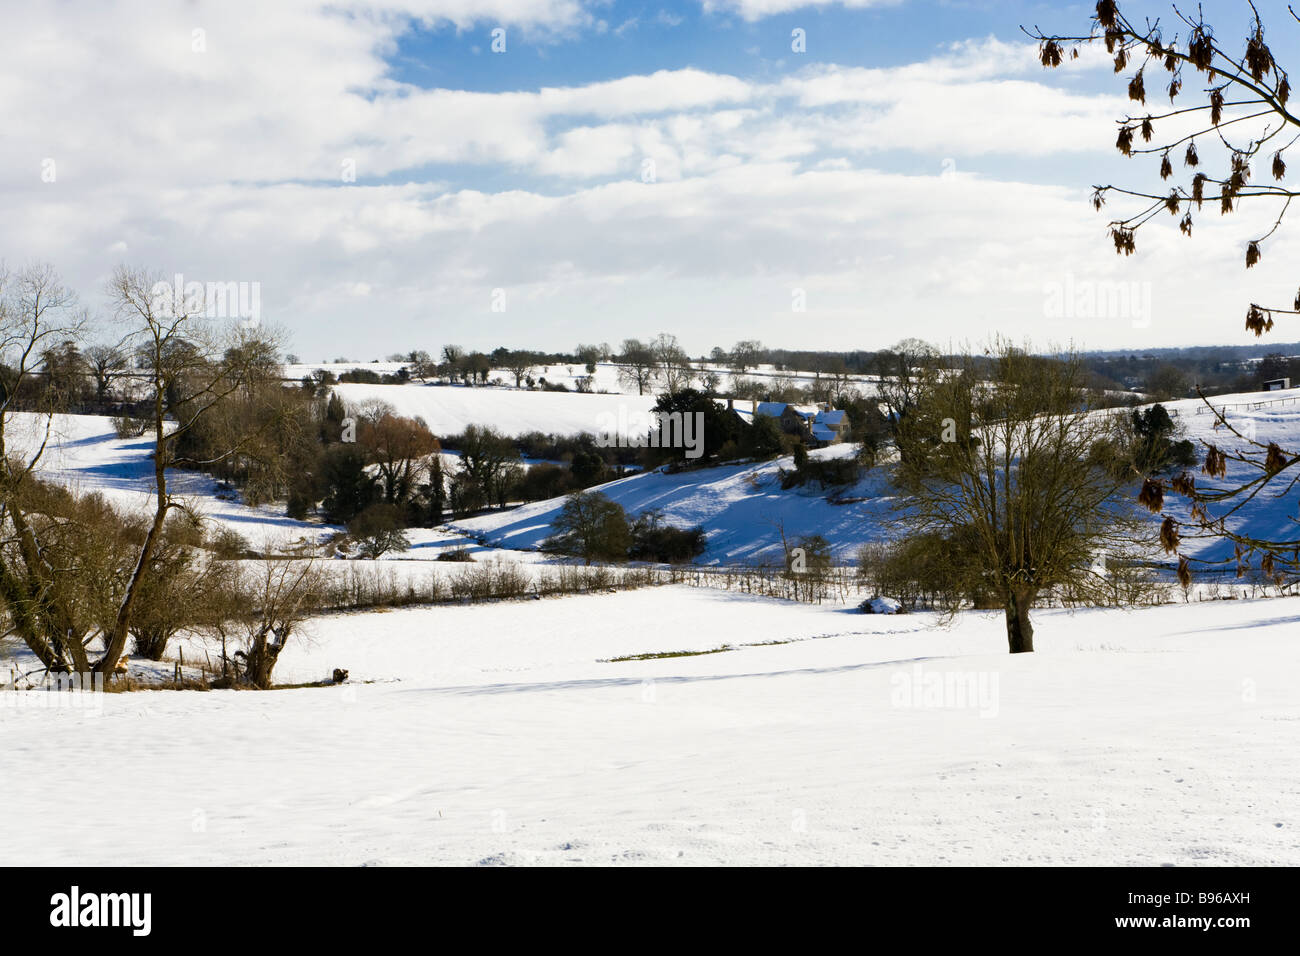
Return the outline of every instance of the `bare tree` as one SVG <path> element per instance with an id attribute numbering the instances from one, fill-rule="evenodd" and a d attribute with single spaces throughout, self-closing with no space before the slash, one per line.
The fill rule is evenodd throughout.
<path id="1" fill-rule="evenodd" d="M 102 408 L 106 403 L 114 382 L 127 372 L 129 363 L 126 353 L 117 345 L 100 343 L 89 346 L 83 353 L 85 364 L 89 373 L 95 384 L 97 406 Z"/>
<path id="2" fill-rule="evenodd" d="M 595 374 L 597 363 L 603 360 L 603 347 L 595 344 L 579 344 L 574 353 L 578 361 L 583 364 L 589 374 Z"/>
<path id="3" fill-rule="evenodd" d="M 742 340 L 735 344 L 728 357 L 729 366 L 734 374 L 742 375 L 748 370 L 757 366 L 760 362 L 765 352 L 764 348 L 761 342 L 757 340 Z"/>
<path id="4" fill-rule="evenodd" d="M 666 333 L 659 333 L 649 346 L 657 369 L 658 377 L 667 393 L 673 395 L 688 387 L 694 375 L 694 371 L 689 356 L 680 346 L 676 336 Z"/>
<path id="5" fill-rule="evenodd" d="M 537 353 L 525 350 L 510 350 L 503 355 L 502 366 L 514 376 L 516 388 L 520 388 L 523 382 L 540 363 L 540 357 Z"/>
<path id="6" fill-rule="evenodd" d="M 148 575 L 170 511 L 183 505 L 169 493 L 166 469 L 172 464 L 175 447 L 218 403 L 244 386 L 251 376 L 262 372 L 267 353 L 276 354 L 274 347 L 259 338 L 258 329 L 223 330 L 212 327 L 201 313 L 188 313 L 186 304 L 162 300 L 155 291 L 168 285 L 165 279 L 145 271 L 119 267 L 110 282 L 109 293 L 120 320 L 132 326 L 150 390 L 149 428 L 153 439 L 154 504 L 152 516 L 113 622 L 105 636 L 104 656 L 94 665 L 94 671 L 112 673 L 125 647 L 137 599 Z"/>
<path id="7" fill-rule="evenodd" d="M 245 610 L 239 618 L 239 648 L 230 656 L 236 663 L 240 681 L 260 689 L 271 688 L 274 668 L 291 638 L 300 633 L 303 622 L 324 603 L 325 575 L 313 559 L 277 559 L 262 561 L 244 573 L 240 588 Z"/>
<path id="8" fill-rule="evenodd" d="M 364 421 L 357 433 L 357 443 L 366 450 L 379 471 L 385 502 L 396 505 L 405 505 L 416 489 L 416 479 L 427 457 L 441 450 L 438 441 L 421 421 L 391 414 L 382 415 L 377 421 Z"/>
<path id="9" fill-rule="evenodd" d="M 899 422 L 917 402 L 924 384 L 929 380 L 938 360 L 938 352 L 934 347 L 919 339 L 909 338 L 901 341 L 891 348 L 877 353 L 874 364 L 879 379 L 878 394 L 894 422 Z"/>
<path id="10" fill-rule="evenodd" d="M 623 340 L 621 352 L 618 358 L 619 367 L 618 376 L 621 385 L 626 388 L 637 388 L 637 395 L 643 395 L 654 379 L 658 368 L 655 355 L 650 346 L 637 339 L 631 338 Z"/>
<path id="11" fill-rule="evenodd" d="M 404 359 L 408 371 L 411 377 L 424 383 L 434 371 L 436 364 L 428 352 L 424 350 L 415 350 L 408 352 Z"/>
<path id="12" fill-rule="evenodd" d="M 66 618 L 56 606 L 56 587 L 59 583 L 59 565 L 50 561 L 41 539 L 40 504 L 33 501 L 32 491 L 38 491 L 34 473 L 53 434 L 55 407 L 49 403 L 49 389 L 39 390 L 40 398 L 29 415 L 20 409 L 39 369 L 41 354 L 55 343 L 80 337 L 85 317 L 76 311 L 77 296 L 64 285 L 52 266 L 41 264 L 27 267 L 14 275 L 0 268 L 0 360 L 6 368 L 4 388 L 0 390 L 0 533 L 6 546 L 0 565 L 0 598 L 13 630 L 47 669 L 85 673 L 91 669 L 82 635 L 71 633 Z"/>
<path id="13" fill-rule="evenodd" d="M 489 426 L 469 425 L 461 435 L 460 456 L 460 475 L 480 491 L 489 503 L 495 502 L 499 508 L 505 506 L 509 492 L 522 475 L 521 459 L 518 450 L 510 439 Z"/>

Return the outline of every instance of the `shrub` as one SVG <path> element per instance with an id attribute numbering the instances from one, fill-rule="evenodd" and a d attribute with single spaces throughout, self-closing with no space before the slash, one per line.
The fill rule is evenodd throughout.
<path id="1" fill-rule="evenodd" d="M 829 542 L 820 534 L 802 536 L 796 540 L 793 546 L 785 545 L 785 565 L 783 576 L 791 583 L 792 597 L 797 601 L 818 602 L 829 595 L 830 573 L 832 565 L 832 551 Z"/>
<path id="2" fill-rule="evenodd" d="M 888 542 L 866 545 L 858 552 L 859 578 L 878 595 L 896 599 L 909 609 L 922 605 L 952 607 L 966 600 L 978 607 L 990 606 L 991 600 L 980 593 L 964 570 L 967 564 L 962 558 L 964 543 L 935 533 L 908 536 Z"/>
<path id="3" fill-rule="evenodd" d="M 234 530 L 227 527 L 218 527 L 209 540 L 208 547 L 217 560 L 235 560 L 246 557 L 251 554 L 251 548 L 247 539 Z"/>
<path id="4" fill-rule="evenodd" d="M 660 523 L 662 513 L 655 509 L 640 514 L 631 527 L 631 543 L 629 555 L 632 559 L 667 563 L 688 563 L 706 550 L 706 533 L 700 525 L 684 529 Z"/>
<path id="5" fill-rule="evenodd" d="M 823 487 L 849 485 L 857 481 L 861 474 L 862 466 L 857 456 L 853 457 L 818 459 L 809 459 L 805 449 L 802 455 L 798 451 L 804 447 L 800 445 L 796 447 L 795 462 L 795 470 L 790 472 L 781 470 L 781 487 L 786 490 L 811 483 L 815 483 Z"/>
<path id="6" fill-rule="evenodd" d="M 545 550 L 580 557 L 588 564 L 593 560 L 626 560 L 631 543 L 631 536 L 627 517 L 622 506 L 598 492 L 579 492 L 570 496 L 553 524 L 555 532 L 544 544 Z"/>
<path id="7" fill-rule="evenodd" d="M 570 470 L 558 465 L 547 463 L 541 463 L 529 467 L 517 485 L 515 493 L 525 501 L 539 501 L 561 496 L 573 489 L 573 476 Z"/>
<path id="8" fill-rule="evenodd" d="M 436 558 L 437 561 L 450 562 L 472 562 L 475 560 L 467 547 L 459 547 L 454 549 L 440 552 Z"/>
<path id="9" fill-rule="evenodd" d="M 754 417 L 751 425 L 741 431 L 739 442 L 739 453 L 745 456 L 760 459 L 766 459 L 780 454 L 783 450 L 782 431 L 777 419 L 769 415 L 759 415 Z M 803 454 L 806 458 L 806 447 Z M 803 448 L 802 443 L 798 447 Z"/>
<path id="10" fill-rule="evenodd" d="M 116 436 L 120 439 L 131 439 L 141 437 L 145 432 L 147 423 L 142 419 L 136 419 L 124 414 L 112 417 L 112 423 Z"/>
<path id="11" fill-rule="evenodd" d="M 349 537 L 357 543 L 360 554 L 364 557 L 374 559 L 390 551 L 407 551 L 411 545 L 402 528 L 402 511 L 394 505 L 387 503 L 378 503 L 367 508 L 347 524 Z"/>

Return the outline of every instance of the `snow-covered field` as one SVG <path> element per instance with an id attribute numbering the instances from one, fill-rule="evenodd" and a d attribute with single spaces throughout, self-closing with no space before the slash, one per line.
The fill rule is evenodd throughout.
<path id="1" fill-rule="evenodd" d="M 568 393 L 514 388 L 514 376 L 500 369 L 490 375 L 491 385 L 473 387 L 414 382 L 402 385 L 339 384 L 332 388 L 352 408 L 372 399 L 387 402 L 403 416 L 422 418 L 436 435 L 457 434 L 470 424 L 493 427 L 511 436 L 533 431 L 560 435 L 644 433 L 646 417 L 662 389 L 655 384 L 642 396 L 619 382 L 617 365 L 599 362 L 591 379 L 591 393 L 575 391 L 577 381 L 589 375 L 581 364 L 537 366 L 532 375 L 571 389 Z M 287 365 L 286 378 L 295 379 L 321 368 L 338 375 L 353 368 L 367 369 L 383 375 L 397 371 L 401 363 Z M 813 374 L 778 371 L 769 365 L 749 370 L 743 377 L 771 384 L 778 381 L 805 388 L 816 380 Z M 854 386 L 870 395 L 876 383 L 866 376 L 853 378 Z M 720 374 L 724 393 L 730 389 L 734 377 L 722 367 L 705 366 Z"/>
<path id="2" fill-rule="evenodd" d="M 434 435 L 445 436 L 461 432 L 469 425 L 491 426 L 504 434 L 515 436 L 530 432 L 561 435 L 621 435 L 644 432 L 649 422 L 649 413 L 657 401 L 656 396 L 532 391 L 490 386 L 473 387 L 440 385 L 383 385 L 341 384 L 332 389 L 349 407 L 355 408 L 368 401 L 377 400 L 389 403 L 401 416 L 422 418 Z"/>
<path id="3" fill-rule="evenodd" d="M 1035 655 L 1008 656 L 1000 614 L 964 611 L 946 628 L 932 615 L 863 615 L 839 604 L 801 605 L 719 591 L 676 586 L 542 600 L 348 613 L 317 618 L 285 653 L 276 674 L 281 682 L 312 682 L 345 667 L 347 685 L 256 693 L 230 691 L 71 695 L 0 691 L 0 802 L 15 819 L 43 819 L 67 794 L 94 794 L 94 811 L 60 814 L 58 826 L 17 828 L 5 836 L 7 858 L 33 864 L 233 863 L 1066 864 L 1300 864 L 1300 697 L 1296 599 L 1210 601 L 1140 610 L 1038 611 Z M 655 505 L 676 523 L 706 525 L 715 563 L 758 558 L 785 534 L 822 533 L 842 548 L 884 530 L 889 506 L 883 468 L 850 491 L 862 500 L 836 505 L 820 492 L 778 490 L 778 462 L 626 479 L 603 489 L 634 513 Z M 107 418 L 59 417 L 43 473 L 128 506 L 148 503 L 148 442 L 116 439 Z M 182 486 L 214 518 L 258 540 L 322 534 L 323 527 L 213 498 L 210 480 L 178 474 Z M 463 523 L 462 530 L 514 548 L 533 547 L 545 534 L 555 501 Z M 1261 440 L 1300 445 L 1300 405 L 1269 405 L 1232 412 Z M 417 532 L 409 560 L 381 562 L 396 575 L 417 575 L 435 569 L 419 560 L 467 543 L 459 533 Z M 1189 402 L 1171 404 L 1193 437 L 1224 441 Z M 1270 498 L 1245 517 L 1258 528 L 1281 527 L 1289 503 Z M 0 646 L 0 671 L 23 661 L 12 645 Z M 472 545 L 479 560 L 498 556 L 493 546 Z M 545 556 L 513 552 L 537 569 Z M 412 387 L 400 391 L 505 393 Z M 1272 401 L 1258 394 L 1220 401 Z"/>
<path id="4" fill-rule="evenodd" d="M 93 709 L 40 709 L 32 694 L 0 694 L 0 803 L 14 820 L 45 819 L 62 797 L 93 794 L 93 806 L 58 815 L 58 826 L 10 828 L 5 857 L 29 864 L 475 864 L 1300 864 L 1300 698 L 1293 683 L 1300 666 L 1300 603 L 1290 600 L 1213 602 L 1136 611 L 1040 612 L 1036 654 L 1009 656 L 997 614 L 965 613 L 947 630 L 927 615 L 878 616 L 679 587 L 541 601 L 341 615 L 315 621 L 310 641 L 287 650 L 281 677 L 307 679 L 348 667 L 354 682 L 337 687 L 266 692 L 152 692 L 97 696 Z M 787 641 L 705 655 L 608 662 L 611 657 Z"/>
<path id="5" fill-rule="evenodd" d="M 619 381 L 619 366 L 611 362 L 596 363 L 595 373 L 588 373 L 584 365 L 577 363 L 538 365 L 530 373 L 535 381 L 543 379 L 552 384 L 561 384 L 572 390 L 577 388 L 580 379 L 588 379 L 593 392 L 621 393 L 629 390 Z M 818 381 L 818 376 L 810 372 L 779 370 L 770 364 L 758 365 L 738 377 L 724 365 L 706 363 L 696 366 L 700 372 L 713 372 L 718 375 L 724 392 L 731 389 L 738 378 L 770 384 L 788 384 L 803 388 Z M 404 362 L 303 363 L 284 366 L 285 378 L 296 381 L 321 369 L 337 376 L 353 370 L 366 370 L 381 375 L 398 373 L 405 363 Z M 849 376 L 852 385 L 868 395 L 873 391 L 879 379 L 867 375 Z M 489 373 L 489 381 L 514 387 L 515 376 L 505 369 L 495 369 Z"/>

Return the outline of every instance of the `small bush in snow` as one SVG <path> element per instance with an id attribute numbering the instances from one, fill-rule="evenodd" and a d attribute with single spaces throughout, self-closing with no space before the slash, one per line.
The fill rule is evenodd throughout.
<path id="1" fill-rule="evenodd" d="M 570 496 L 552 525 L 556 533 L 544 544 L 548 551 L 579 557 L 589 564 L 594 560 L 626 560 L 631 542 L 631 534 L 626 514 L 622 506 L 598 492 L 579 492 Z"/>
<path id="2" fill-rule="evenodd" d="M 475 560 L 467 547 L 459 547 L 454 549 L 443 551 L 438 554 L 436 560 L 446 562 L 472 562 Z"/>
<path id="3" fill-rule="evenodd" d="M 874 597 L 864 601 L 858 607 L 863 613 L 872 614 L 896 614 L 903 613 L 902 605 L 896 599 L 881 597 Z"/>
<path id="4" fill-rule="evenodd" d="M 382 502 L 367 508 L 348 523 L 348 534 L 356 543 L 361 556 L 367 558 L 377 558 L 390 551 L 407 551 L 411 545 L 402 528 L 401 513 L 396 506 Z"/>
<path id="5" fill-rule="evenodd" d="M 115 434 L 120 439 L 138 438 L 143 435 L 147 424 L 143 419 L 138 419 L 125 415 L 113 417 L 112 422 Z"/>

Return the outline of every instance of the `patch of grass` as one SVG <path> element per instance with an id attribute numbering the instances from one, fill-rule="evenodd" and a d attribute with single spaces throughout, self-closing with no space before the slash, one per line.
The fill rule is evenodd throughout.
<path id="1" fill-rule="evenodd" d="M 144 691 L 194 690 L 207 691 L 213 687 L 207 680 L 201 678 L 183 677 L 178 681 L 172 678 L 155 681 L 148 681 L 130 677 L 119 677 L 105 683 L 104 693 L 124 693 Z"/>
<path id="2" fill-rule="evenodd" d="M 608 663 L 651 660 L 708 655 L 726 652 L 736 649 L 730 645 L 722 645 L 716 648 L 704 650 L 688 650 L 626 655 L 600 661 Z"/>
<path id="3" fill-rule="evenodd" d="M 780 639 L 731 645 L 725 644 L 713 649 L 701 650 L 690 650 L 627 655 L 598 661 L 604 663 L 639 661 L 708 655 L 748 648 L 782 645 L 837 637 L 856 636 L 858 632 L 824 634 L 801 638 Z"/>

